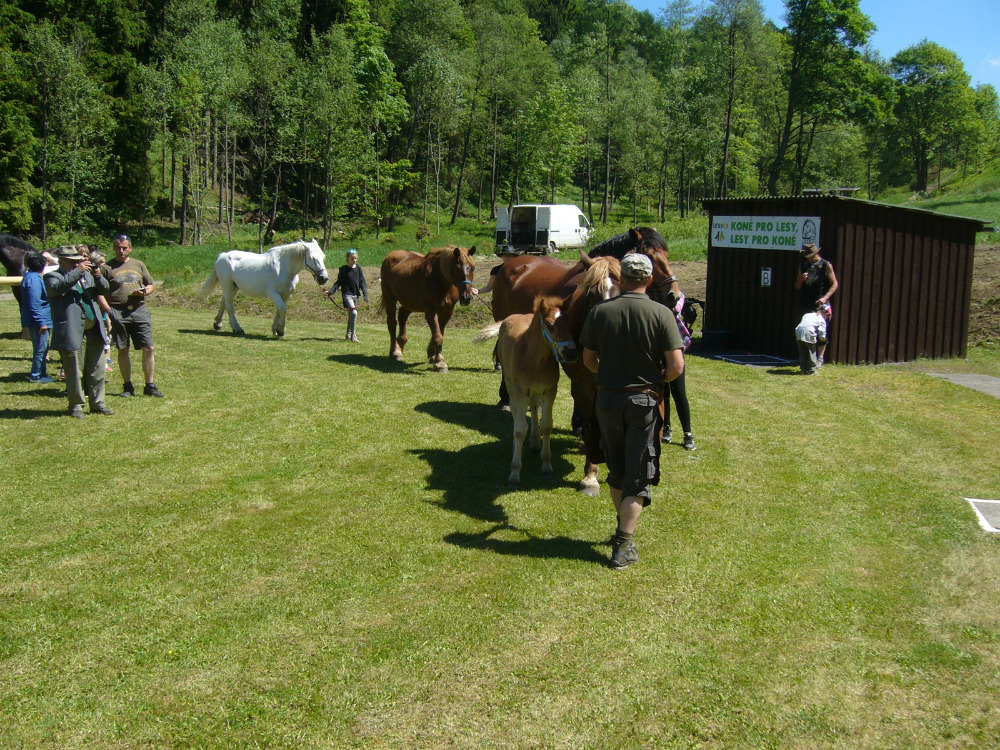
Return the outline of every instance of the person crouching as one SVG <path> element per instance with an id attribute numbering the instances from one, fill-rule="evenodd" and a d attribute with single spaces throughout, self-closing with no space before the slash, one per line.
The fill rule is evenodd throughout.
<path id="1" fill-rule="evenodd" d="M 800 361 L 800 369 L 803 374 L 815 374 L 818 368 L 823 365 L 827 338 L 827 325 L 832 316 L 832 307 L 827 303 L 822 303 L 817 306 L 815 311 L 804 314 L 795 331 Z"/>

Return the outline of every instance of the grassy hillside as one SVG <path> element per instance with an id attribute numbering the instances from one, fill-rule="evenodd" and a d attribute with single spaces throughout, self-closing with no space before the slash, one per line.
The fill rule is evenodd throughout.
<path id="1" fill-rule="evenodd" d="M 940 187 L 935 183 L 925 195 L 918 195 L 909 190 L 892 191 L 877 200 L 898 205 L 908 205 L 949 214 L 980 219 L 991 222 L 1000 230 L 1000 158 L 989 163 L 980 172 L 968 173 L 957 171 L 943 173 Z M 978 239 L 980 243 L 997 240 L 995 233 L 982 233 Z"/>

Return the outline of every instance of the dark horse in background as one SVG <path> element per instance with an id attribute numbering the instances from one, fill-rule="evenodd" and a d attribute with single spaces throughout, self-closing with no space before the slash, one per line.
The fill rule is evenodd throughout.
<path id="1" fill-rule="evenodd" d="M 37 250 L 33 246 L 17 237 L 6 234 L 0 234 L 0 261 L 6 270 L 8 276 L 23 276 L 25 271 L 24 258 L 27 252 Z M 12 291 L 19 305 L 21 300 L 21 288 L 17 285 L 13 285 Z"/>
<path id="2" fill-rule="evenodd" d="M 583 273 L 593 260 L 600 257 L 611 257 L 620 261 L 629 252 L 639 252 L 647 255 L 653 263 L 653 280 L 648 293 L 656 301 L 667 304 L 680 292 L 678 280 L 670 265 L 667 243 L 658 231 L 649 227 L 638 227 L 608 239 L 594 247 L 587 258 L 569 268 L 553 258 L 520 256 L 507 260 L 497 275 L 493 288 L 493 307 L 495 319 L 501 319 L 509 314 L 530 312 L 537 296 L 553 294 L 560 295 L 575 294 Z M 579 487 L 584 494 L 595 495 L 599 492 L 597 466 L 605 460 L 600 445 L 600 433 L 594 410 L 596 395 L 596 379 L 580 362 L 562 367 L 570 379 L 574 402 L 573 425 L 581 430 L 586 455 L 585 476 Z M 590 304 L 580 303 L 573 309 L 578 313 L 572 327 L 577 345 L 586 315 L 594 304 L 591 300 Z"/>
<path id="3" fill-rule="evenodd" d="M 448 372 L 447 364 L 442 354 L 444 329 L 452 316 L 457 302 L 467 307 L 472 301 L 475 247 L 467 249 L 455 245 L 431 250 L 426 256 L 412 251 L 397 250 L 388 254 L 381 265 L 381 280 L 382 294 L 380 309 L 385 311 L 390 339 L 390 356 L 400 362 L 404 361 L 403 351 L 408 340 L 407 321 L 412 312 L 424 312 L 432 337 L 427 349 L 428 360 L 438 372 Z"/>

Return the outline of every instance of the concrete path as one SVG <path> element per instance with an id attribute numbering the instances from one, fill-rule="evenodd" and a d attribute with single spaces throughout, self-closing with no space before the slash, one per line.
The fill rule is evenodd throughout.
<path id="1" fill-rule="evenodd" d="M 1000 378 L 986 375 L 974 374 L 960 374 L 928 372 L 924 371 L 929 375 L 949 381 L 987 394 L 1000 399 Z"/>

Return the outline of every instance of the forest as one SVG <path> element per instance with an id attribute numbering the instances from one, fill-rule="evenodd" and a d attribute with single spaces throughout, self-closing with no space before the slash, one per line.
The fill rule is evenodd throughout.
<path id="1" fill-rule="evenodd" d="M 759 0 L 710 0 L 701 6 L 674 0 L 655 16 L 614 0 L 0 0 L 0 231 L 45 237 L 161 219 L 179 227 L 181 244 L 198 244 L 205 226 L 256 225 L 261 246 L 275 230 L 321 233 L 325 242 L 337 221 L 390 230 L 404 214 L 426 223 L 495 218 L 496 207 L 521 202 L 576 202 L 598 224 L 623 207 L 660 218 L 699 210 L 699 199 L 856 186 L 858 197 L 874 198 L 894 187 L 926 193 L 945 170 L 975 171 L 1000 153 L 1000 110 L 993 86 L 973 86 L 956 53 L 923 39 L 887 61 L 868 45 L 874 27 L 857 0 L 787 0 L 783 28 L 765 20 Z"/>

